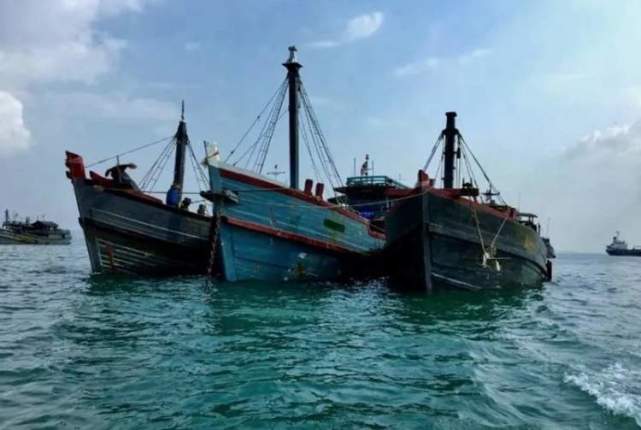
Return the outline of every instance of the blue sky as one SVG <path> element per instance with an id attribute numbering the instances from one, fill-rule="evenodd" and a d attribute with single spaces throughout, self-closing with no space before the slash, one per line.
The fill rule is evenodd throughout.
<path id="1" fill-rule="evenodd" d="M 79 152 L 90 162 L 167 135 L 175 130 L 181 98 L 186 100 L 189 132 L 199 154 L 203 139 L 218 141 L 223 154 L 232 147 L 285 76 L 281 63 L 287 56 L 287 45 L 298 45 L 302 76 L 342 175 L 351 174 L 353 158 L 371 154 L 377 171 L 411 182 L 443 126 L 445 110 L 457 110 L 460 129 L 509 203 L 552 219 L 552 239 L 559 249 L 600 251 L 615 230 L 621 230 L 629 242 L 641 244 L 641 227 L 636 219 L 641 210 L 640 164 L 641 160 L 641 1 L 571 1 L 310 1 L 288 0 L 236 1 L 102 0 L 0 0 L 0 181 L 6 206 L 25 215 L 43 214 L 75 228 L 77 215 L 71 187 L 64 176 L 64 149 Z M 286 136 L 278 132 L 268 163 L 286 166 Z M 139 177 L 157 154 L 160 147 L 130 157 L 140 166 Z"/>

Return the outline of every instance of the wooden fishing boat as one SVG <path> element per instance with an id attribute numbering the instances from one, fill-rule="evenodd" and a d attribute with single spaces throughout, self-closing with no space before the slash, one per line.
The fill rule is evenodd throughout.
<path id="1" fill-rule="evenodd" d="M 104 176 L 92 171 L 87 175 L 82 156 L 66 151 L 67 175 L 73 186 L 79 212 L 79 222 L 83 230 L 93 273 L 120 273 L 150 275 L 205 274 L 209 259 L 209 232 L 211 217 L 204 214 L 203 205 L 196 213 L 189 210 L 188 198 L 183 198 L 184 164 L 190 144 L 185 121 L 183 112 L 176 132 L 163 151 L 158 161 L 166 162 L 175 149 L 175 161 L 174 178 L 164 201 L 142 190 L 126 171 L 136 165 L 118 163 L 107 170 Z M 161 163 L 156 162 L 145 177 L 157 178 Z"/>
<path id="2" fill-rule="evenodd" d="M 439 285 L 467 289 L 493 288 L 510 285 L 536 285 L 551 277 L 551 264 L 546 246 L 540 235 L 540 226 L 534 223 L 534 215 L 524 214 L 503 202 L 498 202 L 494 199 L 500 196 L 480 165 L 476 163 L 489 184 L 489 190 L 481 196 L 471 163 L 476 160 L 455 125 L 456 113 L 448 111 L 446 128 L 442 131 L 425 168 L 442 142 L 443 149 L 443 187 L 439 189 L 423 170 L 419 171 L 417 186 L 410 191 L 398 190 L 392 192 L 398 200 L 385 218 L 386 234 L 386 247 L 391 278 L 399 286 L 430 290 Z M 461 178 L 462 174 L 469 174 L 468 180 Z"/>
<path id="3" fill-rule="evenodd" d="M 5 210 L 5 220 L 0 228 L 0 245 L 20 245 L 24 244 L 31 245 L 67 245 L 71 243 L 71 234 L 69 230 L 64 229 L 60 229 L 56 223 L 42 219 L 31 222 L 28 217 L 23 221 L 10 218 L 8 210 Z"/>
<path id="4" fill-rule="evenodd" d="M 371 256 L 382 249 L 385 235 L 373 227 L 368 220 L 344 204 L 324 200 L 324 183 L 313 184 L 311 179 L 306 180 L 304 188 L 299 190 L 299 107 L 303 107 L 309 130 L 306 134 L 316 136 L 316 148 L 324 157 L 323 164 L 331 166 L 330 171 L 336 172 L 331 156 L 317 125 L 314 114 L 301 82 L 299 72 L 301 66 L 295 58 L 295 47 L 290 47 L 290 58 L 283 64 L 287 70 L 287 78 L 276 98 L 276 105 L 283 104 L 286 89 L 289 95 L 289 165 L 290 181 L 289 186 L 260 174 L 273 131 L 269 128 L 260 135 L 270 137 L 260 144 L 254 172 L 217 160 L 209 161 L 211 191 L 210 198 L 214 201 L 215 212 L 213 244 L 216 250 L 216 258 L 212 258 L 212 272 L 219 272 L 228 281 L 247 280 L 334 280 L 375 271 L 367 265 Z M 280 116 L 281 106 L 276 106 L 271 111 L 268 127 L 273 127 Z"/>

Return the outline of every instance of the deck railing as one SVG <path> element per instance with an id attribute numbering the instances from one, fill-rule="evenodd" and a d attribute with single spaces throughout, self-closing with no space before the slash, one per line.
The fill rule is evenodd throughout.
<path id="1" fill-rule="evenodd" d="M 408 188 L 399 182 L 392 179 L 386 176 L 382 175 L 377 175 L 375 176 L 365 176 L 349 177 L 346 184 L 348 187 L 353 186 L 374 186 L 389 187 Z"/>

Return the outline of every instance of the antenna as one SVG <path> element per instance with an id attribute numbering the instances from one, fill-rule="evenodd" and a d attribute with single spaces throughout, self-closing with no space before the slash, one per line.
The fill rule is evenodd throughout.
<path id="1" fill-rule="evenodd" d="M 547 218 L 546 235 L 548 237 L 550 237 L 550 230 L 551 218 L 549 217 Z"/>
<path id="2" fill-rule="evenodd" d="M 184 121 L 184 117 L 185 107 L 184 98 L 181 102 L 181 121 Z"/>
<path id="3" fill-rule="evenodd" d="M 279 171 L 278 168 L 278 164 L 275 164 L 274 166 L 274 170 L 266 173 L 268 175 L 274 176 L 274 179 L 277 180 L 279 175 L 287 173 L 284 171 Z"/>

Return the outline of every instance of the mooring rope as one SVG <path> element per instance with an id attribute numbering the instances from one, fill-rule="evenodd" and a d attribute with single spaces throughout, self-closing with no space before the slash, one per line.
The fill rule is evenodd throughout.
<path id="1" fill-rule="evenodd" d="M 487 260 L 494 260 L 496 263 L 496 270 L 500 272 L 500 265 L 496 256 L 496 242 L 501 233 L 504 226 L 509 218 L 510 213 L 506 211 L 506 215 L 503 220 L 489 245 L 489 249 L 490 250 L 486 249 L 480 224 L 476 208 L 470 199 L 470 209 L 472 209 L 473 217 L 475 221 L 476 230 L 479 237 L 480 244 L 482 249 L 482 263 L 483 267 L 487 267 Z"/>

